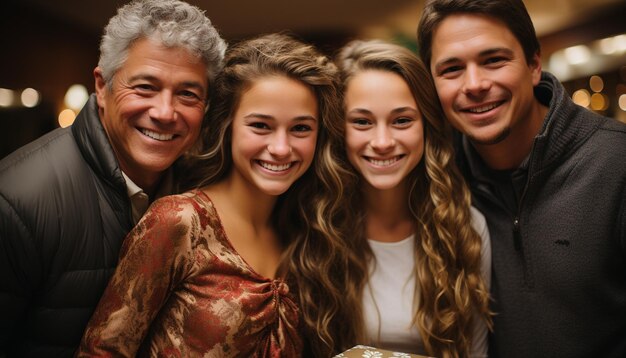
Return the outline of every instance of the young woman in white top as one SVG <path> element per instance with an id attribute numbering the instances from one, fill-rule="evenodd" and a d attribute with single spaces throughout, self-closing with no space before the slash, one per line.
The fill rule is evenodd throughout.
<path id="1" fill-rule="evenodd" d="M 461 175 L 455 166 L 449 127 L 441 111 L 435 88 L 424 65 L 412 52 L 400 46 L 377 41 L 353 41 L 342 49 L 337 61 L 344 85 L 345 133 L 345 153 L 337 153 L 340 159 L 350 163 L 354 173 L 349 214 L 347 218 L 348 226 L 354 228 L 350 244 L 356 256 L 364 258 L 362 273 L 354 269 L 347 289 L 360 292 L 353 324 L 358 342 L 392 350 L 443 357 L 487 357 L 487 332 L 491 325 L 491 314 L 488 307 L 491 257 L 488 232 L 484 217 L 470 205 L 470 195 Z"/>

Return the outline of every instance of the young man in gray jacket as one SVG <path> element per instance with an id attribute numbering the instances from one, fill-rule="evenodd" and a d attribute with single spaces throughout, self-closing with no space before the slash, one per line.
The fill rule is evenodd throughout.
<path id="1" fill-rule="evenodd" d="M 484 213 L 488 223 L 492 244 L 492 281 L 494 329 L 490 344 L 490 357 L 626 357 L 626 164 L 626 124 L 593 113 L 573 103 L 557 79 L 541 69 L 540 49 L 531 20 L 521 0 L 433 0 L 427 2 L 418 29 L 420 55 L 431 71 L 445 114 L 452 125 L 461 133 L 457 156 L 473 193 L 473 204 Z"/>
<path id="2" fill-rule="evenodd" d="M 70 128 L 58 129 L 17 150 L 0 162 L 0 356 L 41 357 L 71 357 L 79 343 L 86 325 L 117 263 L 120 243 L 155 197 L 174 192 L 173 165 L 197 140 L 203 120 L 213 77 L 221 67 L 226 45 L 208 19 L 198 8 L 177 0 L 147 0 L 133 2 L 119 9 L 107 26 L 101 43 L 99 63 L 94 72 L 96 90 Z"/>

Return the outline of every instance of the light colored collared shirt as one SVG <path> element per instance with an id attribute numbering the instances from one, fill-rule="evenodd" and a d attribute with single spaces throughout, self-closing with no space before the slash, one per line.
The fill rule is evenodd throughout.
<path id="1" fill-rule="evenodd" d="M 137 224 L 150 205 L 151 201 L 147 193 L 144 192 L 143 189 L 138 186 L 123 172 L 121 172 L 126 182 L 127 190 L 127 194 L 131 202 L 131 211 L 133 222 L 133 224 Z M 157 193 L 154 199 L 156 199 L 163 196 L 172 194 L 173 190 L 173 173 L 170 167 L 165 173 L 157 190 Z"/>
<path id="2" fill-rule="evenodd" d="M 123 172 L 121 172 L 126 182 L 128 196 L 131 202 L 131 209 L 133 224 L 136 224 L 147 209 L 149 205 L 149 198 L 147 194 L 139 187 Z"/>

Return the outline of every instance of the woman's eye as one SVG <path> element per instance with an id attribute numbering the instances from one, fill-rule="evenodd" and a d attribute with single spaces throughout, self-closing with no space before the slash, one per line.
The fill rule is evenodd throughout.
<path id="1" fill-rule="evenodd" d="M 358 118 L 353 120 L 352 119 L 352 123 L 357 126 L 366 126 L 370 124 L 370 122 L 366 119 L 362 118 Z"/>
<path id="2" fill-rule="evenodd" d="M 252 122 L 254 123 L 250 123 L 249 126 L 258 129 L 269 129 L 269 127 L 266 123 L 260 122 Z"/>
<path id="3" fill-rule="evenodd" d="M 307 132 L 312 130 L 312 128 L 308 125 L 301 124 L 293 127 L 292 130 L 296 132 Z"/>
<path id="4" fill-rule="evenodd" d="M 412 123 L 413 120 L 411 118 L 405 117 L 399 117 L 401 118 L 397 118 L 394 122 L 394 124 L 398 125 L 405 126 L 411 123 Z"/>

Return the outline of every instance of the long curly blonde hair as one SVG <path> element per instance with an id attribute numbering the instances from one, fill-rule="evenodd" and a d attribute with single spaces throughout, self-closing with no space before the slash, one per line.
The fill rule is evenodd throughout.
<path id="1" fill-rule="evenodd" d="M 344 179 L 348 174 L 345 165 L 338 165 L 333 155 L 343 148 L 344 131 L 338 70 L 332 61 L 313 47 L 285 34 L 269 34 L 238 43 L 227 51 L 223 72 L 219 74 L 213 88 L 213 95 L 201 138 L 201 148 L 196 148 L 197 155 L 187 158 L 185 189 L 216 183 L 226 177 L 232 169 L 231 148 L 231 131 L 232 117 L 244 92 L 256 80 L 275 75 L 285 76 L 299 81 L 311 89 L 316 95 L 320 120 L 314 160 L 311 166 L 286 192 L 279 196 L 272 215 L 274 226 L 285 248 L 279 270 L 290 282 L 290 286 L 297 289 L 304 323 L 303 328 L 308 342 L 305 350 L 315 356 L 325 357 L 344 349 L 355 340 L 352 332 L 340 328 L 343 322 L 356 314 L 351 306 L 347 305 L 343 289 L 346 280 L 344 274 L 351 267 L 360 265 L 346 245 L 341 229 L 344 191 Z M 347 296 L 350 303 L 357 297 Z"/>
<path id="2" fill-rule="evenodd" d="M 469 355 L 472 341 L 472 319 L 483 319 L 491 329 L 491 316 L 488 290 L 481 275 L 481 236 L 472 228 L 470 211 L 471 199 L 469 191 L 455 164 L 450 128 L 442 112 L 434 85 L 426 68 L 416 55 L 404 47 L 379 41 L 353 41 L 342 49 L 337 60 L 344 87 L 353 76 L 363 70 L 374 69 L 394 72 L 406 81 L 423 116 L 425 144 L 424 157 L 409 176 L 409 195 L 406 203 L 415 221 L 416 257 L 415 273 L 417 280 L 416 295 L 417 309 L 412 320 L 420 332 L 427 354 L 439 357 L 464 357 Z M 366 239 L 365 226 L 365 207 L 361 199 L 358 184 L 347 195 L 350 199 L 346 204 L 352 208 L 351 214 L 347 217 L 348 225 L 356 229 L 349 245 L 358 257 L 372 258 L 373 254 Z M 362 317 L 354 332 L 358 338 L 365 340 Z M 343 163 L 347 161 L 345 149 L 337 153 Z M 366 282 L 359 282 L 354 286 L 362 290 Z M 360 315 L 363 315 L 361 302 L 356 302 Z M 357 172 L 352 168 L 352 175 L 361 181 Z M 362 279 L 367 280 L 367 274 Z"/>

